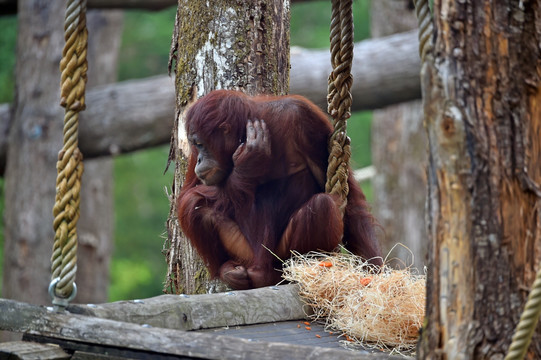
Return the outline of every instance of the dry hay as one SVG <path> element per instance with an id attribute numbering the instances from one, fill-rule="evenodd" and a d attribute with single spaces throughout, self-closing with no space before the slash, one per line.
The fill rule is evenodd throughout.
<path id="1" fill-rule="evenodd" d="M 311 253 L 306 255 L 294 254 L 284 266 L 284 278 L 289 281 L 297 282 L 300 286 L 300 294 L 314 310 L 314 319 L 325 321 L 327 330 L 341 331 L 349 341 L 368 347 L 402 350 L 412 350 L 415 346 L 424 317 L 426 276 L 413 274 L 409 269 L 396 270 L 384 265 L 381 271 L 375 272 L 373 266 L 350 254 L 338 253 L 327 254 Z"/>

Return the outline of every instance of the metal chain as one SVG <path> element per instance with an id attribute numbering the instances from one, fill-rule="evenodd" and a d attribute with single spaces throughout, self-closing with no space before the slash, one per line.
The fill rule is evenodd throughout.
<path id="1" fill-rule="evenodd" d="M 84 96 L 87 78 L 87 58 L 86 0 L 69 0 L 66 7 L 65 22 L 64 26 L 66 43 L 63 50 L 63 57 L 60 63 L 61 77 L 61 104 L 65 109 L 63 139 L 63 147 L 58 156 L 55 206 L 53 208 L 55 237 L 52 258 L 52 280 L 50 293 L 54 294 L 52 302 L 56 305 L 65 306 L 65 299 L 72 298 L 76 290 L 75 283 L 75 277 L 77 266 L 77 231 L 76 226 L 79 216 L 80 190 L 80 182 L 83 171 L 82 154 L 78 148 L 78 115 L 85 107 L 85 100 Z"/>
<path id="2" fill-rule="evenodd" d="M 346 205 L 349 189 L 347 181 L 350 155 L 350 141 L 346 134 L 346 121 L 351 115 L 352 96 L 350 91 L 353 80 L 351 73 L 353 54 L 353 23 L 352 0 L 332 0 L 332 6 L 330 35 L 331 45 L 331 64 L 333 69 L 329 77 L 328 94 L 327 98 L 328 104 L 328 111 L 333 119 L 334 130 L 329 141 L 329 161 L 327 173 L 326 193 L 339 195 L 343 201 L 341 210 L 344 211 Z"/>

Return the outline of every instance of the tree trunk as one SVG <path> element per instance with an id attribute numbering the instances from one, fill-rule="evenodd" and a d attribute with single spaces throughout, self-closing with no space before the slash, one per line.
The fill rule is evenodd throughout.
<path id="1" fill-rule="evenodd" d="M 60 80 L 59 63 L 64 43 L 63 28 L 65 8 L 65 1 L 48 2 L 46 7 L 37 1 L 19 1 L 19 27 L 17 45 L 16 90 L 13 119 L 8 140 L 5 198 L 5 243 L 2 297 L 38 304 L 51 304 L 47 289 L 50 279 L 50 261 L 54 237 L 52 211 L 55 195 L 57 153 L 62 147 L 62 131 L 64 111 L 60 106 L 59 85 Z M 107 288 L 109 248 L 112 237 L 112 213 L 110 209 L 112 196 L 110 164 L 87 165 L 86 171 L 94 172 L 97 166 L 100 176 L 95 173 L 86 175 L 90 186 L 82 194 L 83 207 L 81 211 L 83 217 L 93 217 L 94 225 L 81 219 L 79 266 L 81 271 L 78 301 L 105 301 Z M 97 13 L 89 16 L 89 26 L 96 26 L 95 31 L 88 39 L 99 42 L 89 48 L 90 56 L 96 59 L 103 45 L 113 52 L 119 41 L 118 22 L 120 14 L 111 13 L 106 15 Z M 116 53 L 110 54 L 107 66 L 91 65 L 90 76 L 96 84 L 114 80 Z M 114 28 L 115 34 L 107 33 L 107 28 Z"/>
<path id="2" fill-rule="evenodd" d="M 373 179 L 374 199 L 374 213 L 384 230 L 382 245 L 384 254 L 389 253 L 397 243 L 402 243 L 405 247 L 395 247 L 389 258 L 400 258 L 400 263 L 395 265 L 412 265 L 421 271 L 426 264 L 427 240 L 424 212 L 426 193 L 426 135 L 422 122 L 422 109 L 420 100 L 396 105 L 373 112 L 372 133 L 372 155 L 373 163 L 377 170 Z M 372 2 L 371 19 L 372 37 L 381 37 L 417 28 L 417 20 L 410 0 L 380 0 Z"/>
<path id="3" fill-rule="evenodd" d="M 63 33 L 64 1 L 49 2 L 45 7 L 40 0 L 19 1 L 16 78 L 16 89 L 14 105 L 14 116 L 8 140 L 5 192 L 5 256 L 3 278 L 3 297 L 39 304 L 51 303 L 46 289 L 50 281 L 50 260 L 54 235 L 52 224 L 53 219 L 52 210 L 55 196 L 56 162 L 62 142 L 62 121 L 64 112 L 59 103 L 59 63 L 64 42 Z"/>
<path id="4" fill-rule="evenodd" d="M 434 359 L 501 359 L 507 351 L 513 333 L 540 260 L 541 224 L 541 94 L 539 90 L 541 69 L 541 10 L 539 1 L 479 1 L 441 0 L 435 2 L 435 26 L 434 59 L 429 58 L 423 67 L 422 76 L 425 118 L 429 140 L 429 153 L 427 218 L 430 241 L 427 308 L 427 325 L 423 331 L 420 357 Z M 534 335 L 527 359 L 541 359 L 541 338 L 538 330 Z"/>
<path id="5" fill-rule="evenodd" d="M 113 178 L 113 158 L 108 158 L 86 160 L 82 181 L 80 210 L 81 214 L 78 224 L 78 240 L 79 238 L 77 280 L 78 290 L 77 303 L 98 303 L 107 302 L 108 296 L 110 262 L 112 254 L 113 240 L 114 209 Z M 88 86 L 108 84 L 116 81 L 118 52 L 121 40 L 123 25 L 123 12 L 117 10 L 105 11 L 93 10 L 88 12 L 87 23 L 89 34 L 89 47 L 88 51 L 89 73 Z"/>
<path id="6" fill-rule="evenodd" d="M 222 283 L 208 281 L 208 273 L 187 240 L 182 234 L 177 220 L 176 197 L 183 182 L 188 152 L 181 112 L 192 98 L 199 97 L 215 89 L 238 89 L 250 94 L 266 93 L 277 94 L 287 94 L 289 74 L 289 0 L 262 0 L 232 3 L 225 1 L 179 0 L 171 57 L 175 60 L 176 86 L 176 119 L 172 142 L 172 158 L 176 163 L 174 182 L 172 187 L 170 215 L 168 221 L 168 239 L 165 245 L 169 267 L 166 287 L 168 291 L 180 293 L 200 293 L 225 289 Z"/>

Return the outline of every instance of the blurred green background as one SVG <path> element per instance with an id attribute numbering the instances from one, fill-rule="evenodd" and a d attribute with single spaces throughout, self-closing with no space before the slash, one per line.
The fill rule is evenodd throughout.
<path id="1" fill-rule="evenodd" d="M 165 233 L 165 223 L 170 208 L 165 189 L 171 187 L 172 171 L 163 175 L 168 154 L 168 145 L 152 149 L 119 156 L 115 160 L 114 174 L 115 218 L 114 251 L 111 269 L 110 301 L 151 297 L 161 293 L 166 270 L 166 262 L 161 252 Z M 126 11 L 124 31 L 119 62 L 119 81 L 166 73 L 169 49 L 176 9 L 174 7 L 160 12 Z M 291 4 L 291 45 L 312 48 L 329 48 L 329 38 L 330 1 L 315 1 Z M 15 16 L 2 16 L 0 20 L 0 103 L 12 102 L 13 97 L 17 21 Z M 348 124 L 348 133 L 352 140 L 352 166 L 356 168 L 371 165 L 370 136 L 371 112 L 354 113 Z M 355 31 L 355 42 L 369 37 L 369 0 L 354 1 Z M 0 222 L 0 282 L 3 256 L 3 224 Z M 3 181 L 0 177 L 0 216 L 4 210 Z M 370 201 L 372 192 L 370 182 L 361 184 Z"/>

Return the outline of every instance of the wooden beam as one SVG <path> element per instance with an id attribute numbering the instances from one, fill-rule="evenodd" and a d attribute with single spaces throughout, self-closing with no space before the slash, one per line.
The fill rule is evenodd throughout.
<path id="1" fill-rule="evenodd" d="M 305 319 L 312 310 L 302 302 L 298 295 L 298 285 L 284 285 L 243 291 L 238 291 L 216 294 L 180 296 L 174 295 L 163 295 L 143 300 L 125 301 L 96 305 L 72 305 L 67 309 L 73 313 L 127 322 L 150 325 L 154 327 L 170 328 L 184 330 L 195 330 L 231 326 L 256 324 L 261 323 Z"/>
<path id="2" fill-rule="evenodd" d="M 134 9 L 157 10 L 161 10 L 178 4 L 178 0 L 87 0 L 88 8 L 110 9 L 114 8 L 119 9 Z"/>
<path id="3" fill-rule="evenodd" d="M 142 326 L 136 324 L 74 314 L 52 312 L 46 308 L 5 299 L 0 299 L 0 329 L 9 331 L 24 332 L 35 341 L 42 339 L 46 342 L 69 343 L 85 345 L 84 351 L 93 351 L 92 349 L 101 348 L 107 351 L 128 351 L 149 357 L 220 359 L 275 359 L 279 358 L 296 359 L 315 359 L 328 358 L 351 359 L 400 359 L 384 354 L 366 354 L 345 350 L 259 341 L 225 336 L 218 336 L 211 334 Z M 224 296 L 216 293 L 215 297 Z"/>
<path id="4" fill-rule="evenodd" d="M 79 146 L 85 157 L 91 158 L 106 155 L 113 155 L 138 150 L 144 148 L 165 144 L 169 142 L 174 120 L 174 94 L 173 79 L 167 76 L 157 76 L 139 80 L 132 80 L 94 88 L 87 92 L 87 109 L 81 113 L 79 124 L 80 137 Z"/>
<path id="5" fill-rule="evenodd" d="M 0 358 L 4 359 L 15 360 L 15 359 L 22 360 L 48 359 L 49 360 L 68 360 L 72 357 L 57 345 L 51 344 L 46 344 L 24 341 L 15 341 L 11 342 L 6 342 L 0 343 Z"/>
<path id="6" fill-rule="evenodd" d="M 353 83 L 351 91 L 353 99 L 352 111 L 371 110 L 421 98 L 420 85 L 420 59 L 418 53 L 418 36 L 416 30 L 403 33 L 376 39 L 368 39 L 355 44 L 354 55 L 352 67 Z M 300 94 L 310 99 L 322 108 L 327 109 L 326 101 L 328 77 L 331 70 L 329 50 L 317 50 L 298 48 L 291 48 L 290 94 Z"/>
<path id="7" fill-rule="evenodd" d="M 87 4 L 88 8 L 109 9 L 140 9 L 156 11 L 178 4 L 177 0 L 87 0 Z M 17 13 L 17 0 L 0 0 L 0 15 L 11 15 Z"/>
<path id="8" fill-rule="evenodd" d="M 156 11 L 164 9 L 178 4 L 178 0 L 88 0 L 87 3 L 88 8 L 109 9 L 139 9 Z M 17 0 L 0 0 L 0 15 L 17 14 Z M 314 0 L 292 0 L 292 2 L 303 2 L 312 1 Z"/>

